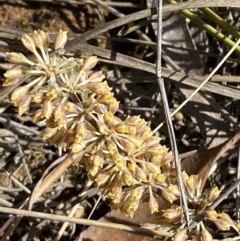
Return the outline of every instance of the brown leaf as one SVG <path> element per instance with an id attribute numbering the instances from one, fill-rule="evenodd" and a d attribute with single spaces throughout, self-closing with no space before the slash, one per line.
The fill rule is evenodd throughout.
<path id="1" fill-rule="evenodd" d="M 153 237 L 148 237 L 143 235 L 139 235 L 135 233 L 131 233 L 119 230 L 110 229 L 92 226 L 81 233 L 80 237 L 76 241 L 113 241 L 150 241 L 154 240 Z M 156 222 L 156 216 L 151 214 L 147 203 L 141 203 L 133 218 L 127 217 L 122 213 L 118 210 L 114 210 L 110 212 L 100 219 L 102 221 L 114 223 L 118 223 L 133 226 L 139 227 L 139 224 L 148 223 L 152 223 Z M 160 197 L 158 200 L 159 206 L 159 210 L 166 209 L 170 204 Z"/>
<path id="2" fill-rule="evenodd" d="M 188 175 L 193 175 L 191 174 L 199 175 L 202 180 L 202 188 L 203 188 L 211 170 L 213 166 L 221 156 L 222 156 L 240 139 L 240 132 L 239 132 L 233 136 L 223 143 L 219 145 L 209 149 L 200 151 L 190 156 L 183 159 L 181 163 L 182 167 L 182 170 L 185 170 Z"/>

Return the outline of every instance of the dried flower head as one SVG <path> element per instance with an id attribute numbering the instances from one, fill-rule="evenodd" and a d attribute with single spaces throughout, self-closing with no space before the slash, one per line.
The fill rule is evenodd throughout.
<path id="1" fill-rule="evenodd" d="M 119 209 L 128 215 L 132 217 L 142 201 L 147 201 L 151 213 L 159 212 L 159 195 L 173 205 L 161 212 L 161 226 L 155 225 L 157 229 L 177 232 L 173 237 L 173 241 L 184 241 L 188 239 L 205 241 L 213 239 L 211 231 L 203 223 L 194 230 L 188 230 L 182 222 L 182 208 L 179 204 L 180 193 L 176 181 L 176 170 L 171 166 L 172 154 L 167 147 L 160 144 L 161 138 L 155 136 L 147 122 L 138 116 L 128 116 L 124 121 L 116 115 L 119 105 L 106 81 L 101 71 L 93 72 L 92 69 L 97 65 L 97 57 L 93 56 L 83 59 L 65 56 L 64 47 L 67 41 L 67 32 L 60 30 L 52 44 L 49 35 L 43 31 L 36 31 L 22 36 L 22 43 L 30 53 L 28 57 L 20 53 L 6 53 L 6 61 L 15 64 L 12 68 L 5 73 L 4 86 L 15 84 L 24 77 L 26 83 L 13 91 L 11 99 L 21 115 L 28 111 L 32 103 L 36 103 L 38 108 L 33 115 L 36 122 L 43 121 L 47 124 L 43 132 L 43 137 L 49 140 L 60 148 L 66 150 L 79 162 L 85 165 L 89 178 L 95 181 L 111 201 L 112 209 Z M 226 231 L 232 228 L 239 234 L 239 224 L 235 225 L 228 214 L 205 209 L 221 194 L 218 188 L 214 188 L 203 198 L 201 192 L 202 181 L 197 175 L 188 176 L 184 171 L 182 175 L 189 207 L 189 215 L 192 220 L 199 214 L 204 217 L 202 222 L 212 222 L 220 231 Z"/>

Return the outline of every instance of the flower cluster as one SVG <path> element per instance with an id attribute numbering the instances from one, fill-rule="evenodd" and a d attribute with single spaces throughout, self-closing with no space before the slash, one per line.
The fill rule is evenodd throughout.
<path id="1" fill-rule="evenodd" d="M 212 241 L 217 229 L 222 232 L 219 236 L 222 235 L 224 238 L 224 231 L 231 231 L 232 237 L 240 234 L 240 223 L 236 224 L 234 222 L 227 213 L 219 213 L 214 210 L 209 208 L 212 203 L 217 199 L 220 193 L 217 187 L 211 189 L 207 194 L 202 197 L 201 190 L 201 179 L 197 175 L 193 175 L 189 176 L 183 171 L 183 182 L 185 187 L 189 210 L 190 219 L 193 220 L 198 217 L 200 218 L 197 225 L 194 229 L 190 230 L 181 222 L 183 215 L 183 210 L 181 206 L 176 203 L 172 204 L 170 208 L 163 210 L 159 214 L 158 224 L 151 227 L 156 230 L 173 231 L 178 233 L 173 237 L 173 241 L 185 241 L 189 240 L 204 241 Z M 172 188 L 170 185 L 169 191 L 177 189 L 176 187 Z M 169 199 L 170 203 L 171 202 L 175 201 Z"/>
<path id="2" fill-rule="evenodd" d="M 30 54 L 26 56 L 16 52 L 6 53 L 6 60 L 15 65 L 5 73 L 4 86 L 12 85 L 24 78 L 26 82 L 12 92 L 11 99 L 21 115 L 28 111 L 33 103 L 38 106 L 34 113 L 34 120 L 38 122 L 42 121 L 46 124 L 43 133 L 43 137 L 49 140 L 61 149 L 68 151 L 70 155 L 75 157 L 77 162 L 85 165 L 89 178 L 94 181 L 110 200 L 113 209 L 119 209 L 128 215 L 132 217 L 139 206 L 140 200 L 148 201 L 151 214 L 160 211 L 159 224 L 151 225 L 155 229 L 175 232 L 174 241 L 183 241 L 187 240 L 206 241 L 213 240 L 213 232 L 215 226 L 222 232 L 231 230 L 239 235 L 240 223 L 236 225 L 226 213 L 219 213 L 209 208 L 212 203 L 220 194 L 219 188 L 214 188 L 203 198 L 201 193 L 202 181 L 197 175 L 188 176 L 184 171 L 182 175 L 189 207 L 189 213 L 191 220 L 201 215 L 201 219 L 194 230 L 189 230 L 182 221 L 183 211 L 179 201 L 180 193 L 176 182 L 176 172 L 172 164 L 172 153 L 164 146 L 160 144 L 160 138 L 154 135 L 147 122 L 137 116 L 129 116 L 123 120 L 116 115 L 119 105 L 106 81 L 101 71 L 95 72 L 91 71 L 97 63 L 97 58 L 93 56 L 85 59 L 79 59 L 65 55 L 64 47 L 67 41 L 67 32 L 60 30 L 53 44 L 48 34 L 42 31 L 22 35 L 22 42 Z M 170 203 L 168 209 L 159 210 L 158 195 Z"/>
<path id="3" fill-rule="evenodd" d="M 74 154 L 79 154 L 80 162 L 85 165 L 90 178 L 96 182 L 110 200 L 113 208 L 119 208 L 131 217 L 138 207 L 140 200 L 148 198 L 151 213 L 158 211 L 157 190 L 161 189 L 164 197 L 168 200 L 176 200 L 176 192 L 172 191 L 169 198 L 168 191 L 175 188 L 168 183 L 168 177 L 172 175 L 171 165 L 172 155 L 165 146 L 160 145 L 160 138 L 154 135 L 147 123 L 138 116 L 128 116 L 124 121 L 117 117 L 116 113 L 119 105 L 106 81 L 101 71 L 93 72 L 92 68 L 97 64 L 97 58 L 93 56 L 85 59 L 81 59 L 65 56 L 64 47 L 67 41 L 67 32 L 60 30 L 54 42 L 50 41 L 48 34 L 42 31 L 22 35 L 22 43 L 30 53 L 28 56 L 16 52 L 6 53 L 6 60 L 16 65 L 5 73 L 5 86 L 17 83 L 22 77 L 26 78 L 25 84 L 14 90 L 11 99 L 21 115 L 30 109 L 31 103 L 37 103 L 39 107 L 34 114 L 35 122 L 45 121 L 46 126 L 43 132 L 43 137 L 49 140 L 60 148 Z"/>

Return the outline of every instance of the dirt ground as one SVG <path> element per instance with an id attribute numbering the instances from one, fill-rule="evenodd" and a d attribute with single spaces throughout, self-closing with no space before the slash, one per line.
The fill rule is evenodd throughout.
<path id="1" fill-rule="evenodd" d="M 109 15 L 107 11 L 100 7 L 96 7 L 93 9 L 92 5 L 84 4 L 75 5 L 75 6 L 67 4 L 56 4 L 36 2 L 34 1 L 27 4 L 0 4 L 0 24 L 3 26 L 10 26 L 15 28 L 19 28 L 31 31 L 34 30 L 39 29 L 50 32 L 56 32 L 60 29 L 65 30 L 76 33 L 82 33 L 99 25 L 100 23 L 99 19 L 97 15 L 97 11 L 99 11 L 105 16 Z"/>

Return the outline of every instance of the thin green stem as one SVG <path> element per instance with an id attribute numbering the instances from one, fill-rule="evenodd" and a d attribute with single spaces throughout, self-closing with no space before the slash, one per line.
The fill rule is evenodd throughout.
<path id="1" fill-rule="evenodd" d="M 182 15 L 189 19 L 196 24 L 202 29 L 206 31 L 206 32 L 210 34 L 217 39 L 225 44 L 230 47 L 233 47 L 235 43 L 235 42 L 230 39 L 224 35 L 219 31 L 210 25 L 208 24 L 196 15 L 189 10 L 185 9 L 179 11 Z M 167 3 L 172 4 L 176 4 L 177 2 L 173 0 L 163 0 Z M 235 50 L 239 55 L 240 53 L 240 48 L 238 45 Z"/>
<path id="2" fill-rule="evenodd" d="M 213 11 L 209 8 L 200 8 L 200 11 L 204 13 L 208 18 L 209 20 L 214 22 L 220 26 L 226 31 L 232 35 L 234 37 L 238 39 L 240 38 L 240 33 L 233 27 L 227 22 L 218 15 Z"/>

